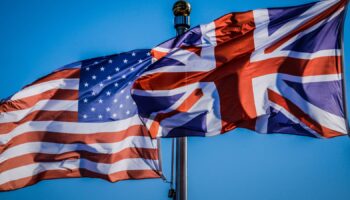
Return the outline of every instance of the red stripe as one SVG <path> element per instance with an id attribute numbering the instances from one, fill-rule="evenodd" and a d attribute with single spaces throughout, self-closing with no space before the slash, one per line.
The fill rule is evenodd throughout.
<path id="1" fill-rule="evenodd" d="M 139 78 L 140 79 L 137 79 L 133 87 L 133 88 L 137 89 L 146 90 L 168 90 L 177 88 L 199 82 L 203 80 L 208 74 L 208 72 L 178 72 L 174 73 L 170 72 L 159 72 L 161 73 L 156 73 L 147 75 Z"/>
<path id="2" fill-rule="evenodd" d="M 41 83 L 49 81 L 61 79 L 66 78 L 79 78 L 80 76 L 80 68 L 76 68 L 78 69 L 66 69 L 59 71 L 51 73 L 41 78 L 26 86 L 24 88 Z"/>
<path id="3" fill-rule="evenodd" d="M 275 92 L 269 89 L 268 90 L 268 94 L 269 100 L 277 104 L 282 107 L 296 117 L 302 122 L 309 127 L 314 130 L 321 135 L 327 138 L 328 138 L 345 135 L 343 134 L 338 132 L 331 129 L 325 127 L 321 125 L 311 118 L 308 114 L 304 112 L 297 106 L 293 103 L 287 99 L 283 98 L 282 96 Z"/>
<path id="4" fill-rule="evenodd" d="M 160 122 L 165 119 L 175 115 L 179 113 L 187 112 L 188 110 L 192 108 L 195 103 L 203 96 L 203 93 L 201 89 L 197 89 L 191 93 L 188 98 L 183 101 L 182 103 L 177 109 L 167 113 L 161 113 L 156 116 L 149 130 L 152 138 L 156 138 L 157 137 L 158 129 L 159 131 Z"/>
<path id="5" fill-rule="evenodd" d="M 216 41 L 218 45 L 222 45 L 228 42 L 236 41 L 235 43 L 240 46 L 234 48 L 233 50 L 235 51 L 239 49 L 241 48 L 239 47 L 244 47 L 244 45 L 240 45 L 238 41 L 242 42 L 242 37 L 253 34 L 254 28 L 255 30 L 255 25 L 253 11 L 246 11 L 248 12 L 232 13 L 225 15 L 214 21 L 215 25 L 215 31 Z M 251 39 L 246 38 L 246 39 L 251 40 Z"/>
<path id="6" fill-rule="evenodd" d="M 253 11 L 247 11 L 249 12 L 235 13 L 227 15 L 215 21 L 216 30 L 215 31 L 218 45 L 215 49 L 216 64 L 217 68 L 206 77 L 206 81 L 213 81 L 218 89 L 218 91 L 220 102 L 220 110 L 222 125 L 222 133 L 235 129 L 236 127 L 253 128 L 255 127 L 254 118 L 256 117 L 256 113 L 254 103 L 254 99 L 252 90 L 250 73 L 244 74 L 249 68 L 251 53 L 255 50 L 254 37 L 255 24 Z"/>
<path id="7" fill-rule="evenodd" d="M 323 20 L 330 17 L 333 14 L 337 11 L 344 7 L 346 3 L 346 1 L 340 1 L 340 2 L 334 5 L 325 11 L 324 11 L 319 15 L 315 17 L 314 17 L 309 21 L 302 25 L 285 36 L 281 39 L 280 39 L 269 47 L 265 49 L 265 53 L 271 53 L 289 40 L 293 37 L 318 23 Z"/>
<path id="8" fill-rule="evenodd" d="M 24 118 L 19 121 L 15 122 L 4 123 L 0 123 L 0 135 L 2 134 L 6 134 L 8 133 L 17 127 L 27 122 L 32 121 L 52 121 L 73 122 L 77 122 L 78 120 L 78 112 L 72 111 L 51 111 L 39 110 L 30 113 L 25 116 Z"/>
<path id="9" fill-rule="evenodd" d="M 156 178 L 160 178 L 160 172 L 155 171 L 151 170 L 128 170 L 115 173 L 107 175 L 101 174 L 84 169 L 76 169 L 72 170 L 68 169 L 66 170 L 51 170 L 42 172 L 36 175 L 8 182 L 4 184 L 0 185 L 0 191 L 5 191 L 18 189 L 27 186 L 32 185 L 43 180 L 62 178 L 90 177 L 95 178 L 99 178 L 107 180 L 111 182 L 116 182 L 121 180 L 134 179 Z"/>
<path id="10" fill-rule="evenodd" d="M 220 102 L 220 113 L 222 124 L 222 128 L 221 133 L 225 133 L 238 127 L 244 128 L 255 129 L 255 124 L 256 112 L 252 82 L 250 77 L 248 74 L 243 76 L 233 75 L 224 77 L 219 79 L 215 81 L 216 88 L 218 88 L 217 93 L 218 91 Z M 227 66 L 221 66 L 225 68 Z"/>
<path id="11" fill-rule="evenodd" d="M 89 160 L 93 162 L 111 164 L 119 161 L 124 159 L 133 158 L 140 158 L 156 160 L 158 159 L 158 149 L 136 148 L 125 148 L 119 152 L 111 154 L 94 153 L 86 151 L 80 151 L 68 152 L 60 154 L 55 154 L 35 153 L 27 154 L 19 156 L 12 158 L 0 163 L 0 173 L 19 167 L 40 162 L 62 162 L 66 160 L 71 160 L 80 159 L 80 158 Z"/>
<path id="12" fill-rule="evenodd" d="M 9 112 L 19 110 L 21 110 L 33 107 L 35 104 L 42 100 L 46 100 L 50 99 L 57 100 L 78 100 L 78 90 L 60 89 L 52 89 L 39 94 L 28 97 L 27 97 L 20 99 L 7 101 L 1 104 L 0 105 L 0 112 Z"/>
<path id="13" fill-rule="evenodd" d="M 83 134 L 63 133 L 47 132 L 41 131 L 31 132 L 27 132 L 17 136 L 8 141 L 5 145 L 0 146 L 0 154 L 6 150 L 12 147 L 22 144 L 32 142 L 48 142 L 62 144 L 70 144 L 79 143 L 83 144 L 106 143 L 112 143 L 119 142 L 125 139 L 130 136 L 143 136 L 147 137 L 151 135 L 144 126 L 138 125 L 134 125 L 136 126 L 132 126 L 125 130 L 116 132 L 109 132 L 90 134 Z"/>
<path id="14" fill-rule="evenodd" d="M 325 56 L 327 57 L 322 57 L 311 59 L 312 60 L 286 57 L 280 58 L 273 58 L 251 63 L 246 68 L 244 73 L 250 74 L 253 78 L 256 77 L 276 73 L 283 73 L 296 76 L 309 76 L 337 74 L 342 74 L 342 67 L 341 63 L 342 57 L 340 56 Z"/>

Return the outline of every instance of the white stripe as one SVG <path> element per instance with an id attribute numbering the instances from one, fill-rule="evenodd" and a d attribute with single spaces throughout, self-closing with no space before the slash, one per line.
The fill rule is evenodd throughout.
<path id="1" fill-rule="evenodd" d="M 166 53 L 170 51 L 171 49 L 166 48 L 159 46 L 152 49 L 152 50 L 160 52 L 162 52 Z"/>
<path id="2" fill-rule="evenodd" d="M 256 9 L 258 10 L 253 10 L 254 19 L 255 27 L 256 27 L 254 31 L 254 45 L 255 49 L 260 49 L 264 47 L 264 45 L 270 41 L 266 40 L 269 36 L 268 30 L 267 28 L 269 21 L 269 16 L 268 9 Z"/>
<path id="3" fill-rule="evenodd" d="M 132 158 L 128 159 L 125 159 L 112 164 L 98 163 L 90 161 L 86 159 L 65 160 L 64 162 L 56 162 L 40 163 L 36 163 L 12 169 L 7 171 L 0 174 L 0 185 L 5 183 L 27 177 L 33 176 L 42 172 L 49 170 L 61 170 L 66 171 L 75 170 L 80 168 L 102 174 L 111 174 L 127 170 L 158 170 L 159 164 L 157 160 L 146 159 L 136 158 Z"/>
<path id="4" fill-rule="evenodd" d="M 22 119 L 32 112 L 41 110 L 48 111 L 78 111 L 78 101 L 76 100 L 41 100 L 36 103 L 33 107 L 27 109 L 8 112 L 0 113 L 0 126 L 2 124 L 1 123 L 16 122 L 20 121 Z"/>
<path id="5" fill-rule="evenodd" d="M 312 53 L 299 52 L 291 51 L 275 51 L 271 53 L 266 54 L 262 54 L 261 51 L 257 51 L 253 52 L 251 59 L 251 62 L 256 62 L 266 60 L 272 58 L 284 57 L 288 57 L 300 59 L 306 59 L 310 60 L 322 57 L 335 56 L 340 56 L 341 54 L 341 50 L 335 49 L 331 50 L 322 50 Z"/>
<path id="6" fill-rule="evenodd" d="M 11 100 L 21 99 L 27 97 L 37 95 L 49 90 L 56 89 L 65 89 L 78 90 L 79 86 L 79 79 L 57 79 L 59 80 L 54 80 L 41 83 L 30 86 L 21 90 L 11 97 Z"/>
<path id="7" fill-rule="evenodd" d="M 138 148 L 142 148 L 157 149 L 157 141 L 153 140 L 149 137 L 141 136 L 130 136 L 119 142 L 111 143 L 104 143 L 82 144 L 78 143 L 70 144 L 64 144 L 45 142 L 33 142 L 21 144 L 8 149 L 1 154 L 0 155 L 0 163 L 1 163 L 9 159 L 17 157 L 26 154 L 34 153 L 55 154 L 62 154 L 67 152 L 78 151 L 85 151 L 93 153 L 104 154 L 112 154 L 120 152 L 126 148 L 130 148 L 134 147 Z"/>
<path id="8" fill-rule="evenodd" d="M 24 123 L 20 125 L 10 132 L 6 134 L 0 134 L 0 145 L 6 144 L 8 141 L 17 136 L 27 132 L 38 131 L 54 132 L 58 134 L 61 133 L 84 134 L 93 134 L 103 132 L 116 132 L 124 130 L 129 127 L 135 125 L 142 125 L 142 123 L 137 115 L 127 119 L 116 121 L 111 122 L 95 123 L 68 122 L 48 121 L 32 121 Z"/>
<path id="9" fill-rule="evenodd" d="M 215 22 L 210 22 L 210 23 L 202 25 L 200 25 L 201 32 L 202 34 L 202 38 L 201 38 L 203 46 L 205 46 L 209 44 L 209 46 L 217 46 L 216 35 L 215 30 L 216 32 Z"/>

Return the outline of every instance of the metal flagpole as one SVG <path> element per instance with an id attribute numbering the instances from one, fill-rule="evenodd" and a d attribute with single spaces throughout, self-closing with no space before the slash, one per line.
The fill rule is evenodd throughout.
<path id="1" fill-rule="evenodd" d="M 175 200 L 187 200 L 187 137 L 176 138 L 176 187 Z M 175 16 L 174 23 L 175 28 L 178 36 L 186 32 L 190 27 L 190 20 L 189 16 L 191 11 L 191 7 L 189 3 L 185 1 L 181 0 L 175 3 L 173 7 L 173 12 Z"/>

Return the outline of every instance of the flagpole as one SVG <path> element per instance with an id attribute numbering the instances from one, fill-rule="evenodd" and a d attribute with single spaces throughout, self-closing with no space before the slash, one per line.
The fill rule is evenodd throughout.
<path id="1" fill-rule="evenodd" d="M 176 187 L 175 200 L 187 200 L 187 137 L 176 138 Z M 174 26 L 178 36 L 186 32 L 190 28 L 190 24 L 189 17 L 191 11 L 191 7 L 189 3 L 183 0 L 179 0 L 174 4 L 173 9 L 173 13 L 175 17 L 174 20 Z"/>

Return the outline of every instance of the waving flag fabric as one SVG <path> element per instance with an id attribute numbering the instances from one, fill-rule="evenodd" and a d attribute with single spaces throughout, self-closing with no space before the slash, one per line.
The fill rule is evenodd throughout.
<path id="1" fill-rule="evenodd" d="M 342 57 L 339 42 L 339 36 L 342 29 L 341 25 L 344 17 L 345 0 L 325 0 L 319 2 L 291 7 L 255 10 L 246 12 L 228 14 L 208 24 L 195 27 L 186 33 L 162 44 L 153 49 L 153 57 L 158 60 L 134 83 L 132 94 L 139 108 L 140 115 L 153 137 L 206 136 L 221 134 L 239 127 L 246 128 L 262 133 L 279 133 L 328 138 L 347 134 L 342 88 Z"/>
<path id="2" fill-rule="evenodd" d="M 0 104 L 0 190 L 11 190 L 30 185 L 45 179 L 80 177 L 91 177 L 102 178 L 113 182 L 126 179 L 157 178 L 161 176 L 158 155 L 157 141 L 150 138 L 148 132 L 139 119 L 136 106 L 130 95 L 130 88 L 135 78 L 147 68 L 152 61 L 148 50 L 136 50 L 131 52 L 86 60 L 68 65 L 42 78 L 27 86 Z"/>

